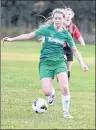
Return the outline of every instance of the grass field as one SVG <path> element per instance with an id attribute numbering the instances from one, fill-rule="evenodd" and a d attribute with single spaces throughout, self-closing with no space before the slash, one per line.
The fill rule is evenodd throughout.
<path id="1" fill-rule="evenodd" d="M 70 112 L 74 118 L 72 119 L 64 119 L 62 114 L 61 97 L 61 93 L 58 84 L 55 79 L 53 82 L 54 86 L 56 89 L 56 101 L 54 105 L 49 107 L 46 113 L 42 114 L 37 114 L 33 112 L 31 105 L 34 100 L 39 97 L 45 98 L 42 91 L 39 78 L 38 68 L 39 56 L 41 45 L 39 42 L 35 42 L 29 41 L 25 42 L 21 41 L 23 42 L 17 42 L 7 43 L 3 45 L 1 45 L 1 86 L 2 84 L 1 91 L 1 128 L 4 129 L 95 129 L 95 45 L 91 45 L 89 44 L 85 46 L 87 47 L 81 47 L 81 45 L 77 45 L 77 47 L 80 51 L 86 64 L 88 65 L 90 70 L 89 71 L 85 73 L 83 72 L 75 58 L 73 63 L 70 82 L 69 81 L 71 95 L 71 99 Z"/>

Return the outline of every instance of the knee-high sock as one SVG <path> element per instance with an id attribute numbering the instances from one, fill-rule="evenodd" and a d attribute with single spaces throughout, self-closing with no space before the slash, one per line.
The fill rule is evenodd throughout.
<path id="1" fill-rule="evenodd" d="M 63 111 L 64 113 L 68 113 L 69 112 L 70 100 L 70 95 L 64 96 L 62 93 L 62 105 Z"/>

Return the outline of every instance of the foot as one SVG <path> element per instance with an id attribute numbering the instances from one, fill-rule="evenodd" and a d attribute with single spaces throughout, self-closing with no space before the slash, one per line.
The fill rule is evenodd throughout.
<path id="1" fill-rule="evenodd" d="M 64 118 L 68 118 L 72 119 L 73 117 L 68 113 L 64 113 Z"/>
<path id="2" fill-rule="evenodd" d="M 56 95 L 55 94 L 55 89 L 52 89 L 52 93 L 49 97 L 48 95 L 48 104 L 53 105 L 54 104 Z"/>

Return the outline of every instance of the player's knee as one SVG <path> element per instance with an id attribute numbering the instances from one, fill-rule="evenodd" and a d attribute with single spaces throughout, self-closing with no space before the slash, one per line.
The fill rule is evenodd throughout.
<path id="1" fill-rule="evenodd" d="M 65 86 L 62 86 L 62 94 L 67 95 L 69 92 L 68 86 L 67 85 L 63 85 Z"/>
<path id="2" fill-rule="evenodd" d="M 51 92 L 50 90 L 46 89 L 43 90 L 43 91 L 45 95 L 46 96 L 50 96 Z"/>

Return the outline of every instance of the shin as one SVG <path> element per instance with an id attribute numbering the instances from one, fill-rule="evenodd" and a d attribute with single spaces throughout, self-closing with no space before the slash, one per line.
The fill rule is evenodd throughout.
<path id="1" fill-rule="evenodd" d="M 43 93 L 44 91 L 45 96 L 50 96 L 52 92 L 52 79 L 50 78 L 42 78 L 41 81 L 42 87 Z"/>
<path id="2" fill-rule="evenodd" d="M 70 96 L 68 84 L 68 77 L 66 72 L 62 72 L 57 75 L 60 87 L 62 94 L 62 102 L 63 112 L 65 113 L 69 113 L 70 100 Z"/>

